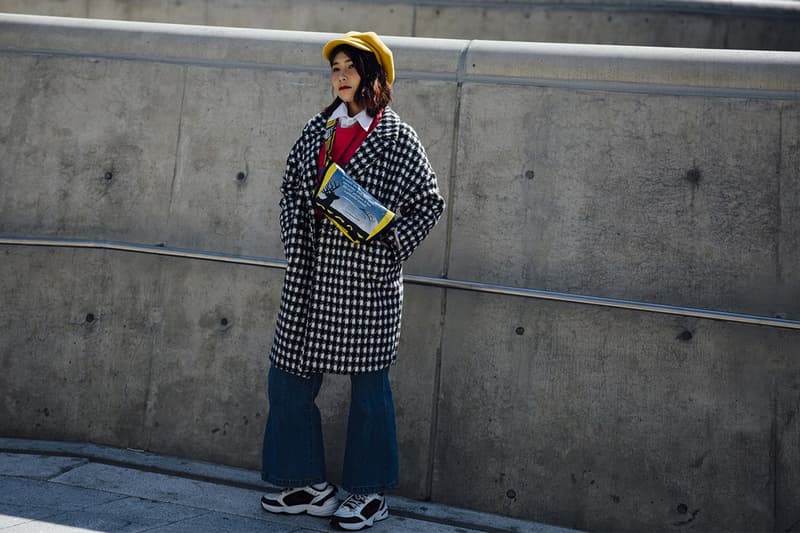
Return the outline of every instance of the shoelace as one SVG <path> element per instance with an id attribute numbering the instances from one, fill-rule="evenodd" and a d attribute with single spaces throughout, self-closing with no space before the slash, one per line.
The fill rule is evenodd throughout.
<path id="1" fill-rule="evenodd" d="M 322 489 L 317 489 L 312 486 L 302 487 L 286 488 L 281 490 L 280 495 L 284 496 L 290 493 L 300 490 L 307 490 L 309 489 L 313 491 L 320 492 L 324 492 L 328 487 L 326 484 L 326 487 Z"/>
<path id="2" fill-rule="evenodd" d="M 297 490 L 297 488 L 285 488 L 280 491 L 280 496 L 282 497 L 287 495 L 292 492 Z"/>
<path id="3" fill-rule="evenodd" d="M 342 507 L 354 510 L 359 509 L 357 508 L 367 502 L 367 495 L 352 494 L 343 502 Z"/>

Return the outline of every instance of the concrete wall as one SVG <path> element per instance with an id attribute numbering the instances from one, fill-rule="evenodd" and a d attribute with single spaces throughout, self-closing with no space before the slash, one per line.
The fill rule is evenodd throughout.
<path id="1" fill-rule="evenodd" d="M 282 270 L 117 251 L 13 245 L 10 238 L 36 237 L 111 240 L 281 259 L 277 220 L 278 190 L 286 153 L 305 121 L 330 99 L 320 48 L 330 35 L 0 15 L 0 196 L 0 392 L 0 435 L 95 442 L 257 468 L 265 416 L 266 356 L 278 307 Z M 800 320 L 800 179 L 800 54 L 388 38 L 398 65 L 395 107 L 422 137 L 448 200 L 446 217 L 406 267 L 408 273 Z M 400 358 L 393 372 L 401 449 L 401 494 L 590 530 L 788 531 L 800 518 L 800 330 L 640 312 L 408 284 Z M 321 393 L 332 481 L 340 475 L 348 379 L 330 377 Z"/>
<path id="2" fill-rule="evenodd" d="M 389 0 L 171 0 L 0 0 L 0 12 L 205 25 L 246 27 L 342 33 L 352 29 L 371 29 L 385 35 L 472 39 L 745 49 L 800 50 L 800 4 L 793 0 L 602 0 Z"/>

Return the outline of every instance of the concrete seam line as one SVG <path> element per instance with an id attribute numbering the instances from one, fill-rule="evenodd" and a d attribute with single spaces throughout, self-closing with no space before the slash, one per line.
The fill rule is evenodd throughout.
<path id="1" fill-rule="evenodd" d="M 598 306 L 621 309 L 698 318 L 745 324 L 800 330 L 800 321 L 746 314 L 619 299 L 566 293 L 477 282 L 404 274 L 404 282 L 449 289 L 462 290 L 493 294 Z M 87 248 L 150 254 L 274 268 L 286 268 L 286 261 L 249 256 L 239 256 L 231 254 L 183 249 L 162 246 L 142 245 L 110 241 L 99 241 L 60 239 L 6 237 L 0 236 L 0 245 Z"/>
<path id="2" fill-rule="evenodd" d="M 449 276 L 449 269 L 451 253 L 452 232 L 454 220 L 453 210 L 458 162 L 458 142 L 460 134 L 461 108 L 464 75 L 466 71 L 466 61 L 472 41 L 468 41 L 461 51 L 458 62 L 456 92 L 454 107 L 450 166 L 448 180 L 448 199 L 446 207 L 446 220 L 444 262 L 442 266 L 442 274 L 445 278 Z M 432 499 L 437 449 L 437 440 L 439 425 L 439 399 L 441 388 L 441 372 L 447 314 L 448 292 L 444 290 L 441 298 L 439 324 L 440 330 L 439 341 L 436 355 L 434 375 L 434 384 L 432 393 L 431 424 L 429 436 L 429 453 L 426 477 L 425 492 L 427 499 Z"/>

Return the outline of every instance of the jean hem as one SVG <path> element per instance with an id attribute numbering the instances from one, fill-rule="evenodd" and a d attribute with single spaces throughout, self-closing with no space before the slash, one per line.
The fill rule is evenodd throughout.
<path id="1" fill-rule="evenodd" d="M 321 483 L 326 481 L 325 477 L 320 478 L 292 479 L 281 478 L 262 474 L 261 476 L 262 480 L 276 486 L 284 488 L 298 488 Z"/>
<path id="2" fill-rule="evenodd" d="M 400 485 L 397 481 L 384 484 L 380 484 L 356 486 L 347 486 L 343 484 L 341 486 L 344 490 L 351 494 L 360 494 L 364 495 L 369 494 L 380 493 L 395 489 Z"/>

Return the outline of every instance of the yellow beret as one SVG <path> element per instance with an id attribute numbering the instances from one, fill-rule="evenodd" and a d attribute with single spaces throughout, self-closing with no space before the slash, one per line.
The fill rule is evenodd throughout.
<path id="1" fill-rule="evenodd" d="M 323 56 L 327 61 L 331 61 L 330 54 L 337 46 L 344 44 L 349 45 L 355 48 L 373 53 L 379 64 L 386 72 L 387 80 L 389 84 L 393 83 L 395 76 L 392 52 L 383 42 L 375 32 L 361 32 L 349 31 L 344 36 L 329 41 L 323 48 Z"/>

